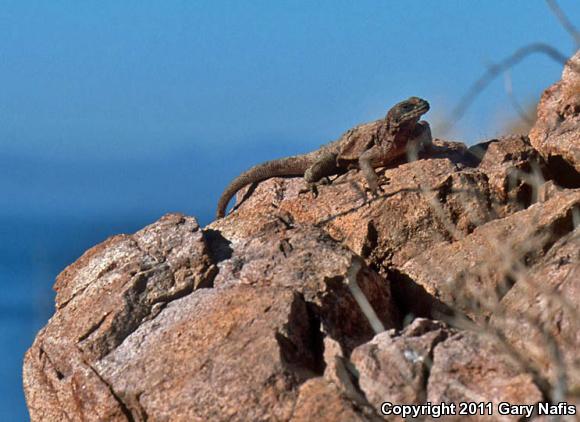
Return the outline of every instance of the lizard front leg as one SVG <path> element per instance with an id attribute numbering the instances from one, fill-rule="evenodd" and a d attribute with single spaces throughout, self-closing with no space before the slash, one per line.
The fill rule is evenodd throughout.
<path id="1" fill-rule="evenodd" d="M 421 149 L 428 151 L 432 148 L 433 144 L 433 140 L 431 131 L 430 126 L 428 122 L 423 120 L 418 122 L 415 130 L 416 140 L 421 146 Z"/>
<path id="2" fill-rule="evenodd" d="M 372 193 L 376 194 L 378 190 L 378 177 L 373 167 L 372 163 L 377 161 L 382 155 L 380 150 L 376 146 L 361 154 L 358 161 L 359 163 L 359 168 L 363 174 Z"/>
<path id="3" fill-rule="evenodd" d="M 429 123 L 425 121 L 419 121 L 416 126 L 411 136 L 407 145 L 407 154 L 409 161 L 415 161 L 418 157 L 419 152 L 427 152 L 431 151 L 432 147 L 432 136 L 430 128 Z"/>

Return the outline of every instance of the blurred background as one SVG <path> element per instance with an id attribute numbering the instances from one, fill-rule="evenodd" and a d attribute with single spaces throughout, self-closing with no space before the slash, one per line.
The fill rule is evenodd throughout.
<path id="1" fill-rule="evenodd" d="M 358 123 L 380 118 L 391 105 L 414 94 L 428 99 L 433 107 L 426 118 L 436 127 L 446 120 L 474 81 L 493 65 L 531 42 L 544 42 L 570 57 L 576 46 L 546 2 L 525 0 L 473 2 L 458 0 L 410 2 L 390 0 L 337 0 L 273 2 L 269 0 L 157 1 L 66 1 L 0 0 L 0 420 L 26 420 L 28 416 L 21 384 L 22 356 L 53 311 L 52 285 L 57 274 L 86 250 L 113 234 L 133 232 L 170 211 L 195 215 L 203 226 L 211 221 L 218 197 L 227 182 L 247 167 L 265 160 L 315 149 Z M 532 113 L 542 91 L 561 76 L 562 65 L 542 54 L 528 56 L 508 73 L 502 74 L 480 93 L 464 116 L 445 137 L 471 144 L 527 127 L 513 107 L 513 100 Z M 580 23 L 580 8 L 576 0 L 560 0 L 559 4 L 573 23 Z"/>

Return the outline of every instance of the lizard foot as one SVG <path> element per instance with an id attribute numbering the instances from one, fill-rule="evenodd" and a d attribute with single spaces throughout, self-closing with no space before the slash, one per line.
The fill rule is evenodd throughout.
<path id="1" fill-rule="evenodd" d="M 382 189 L 382 185 L 388 185 L 390 182 L 390 178 L 384 175 L 380 177 L 379 178 L 379 189 L 383 190 Z"/>
<path id="2" fill-rule="evenodd" d="M 377 189 L 374 190 L 370 189 L 369 190 L 371 197 L 372 198 L 378 198 L 384 191 L 382 187 L 380 186 L 378 186 Z"/>
<path id="3" fill-rule="evenodd" d="M 299 194 L 310 193 L 312 193 L 313 198 L 317 198 L 318 194 L 318 188 L 316 183 L 308 183 L 308 186 L 304 188 L 299 191 Z"/>
<path id="4" fill-rule="evenodd" d="M 379 188 L 379 178 L 374 174 L 373 173 L 371 178 L 371 176 L 367 176 L 367 189 L 374 195 L 375 195 Z"/>
<path id="5" fill-rule="evenodd" d="M 324 177 L 316 182 L 306 182 L 308 183 L 307 187 L 300 190 L 299 193 L 306 193 L 311 192 L 314 198 L 317 198 L 319 193 L 318 188 L 318 186 L 327 186 L 332 184 L 332 180 L 327 176 Z"/>
<path id="6" fill-rule="evenodd" d="M 373 183 L 369 183 L 367 190 L 369 192 L 370 192 L 372 198 L 377 198 L 380 194 L 384 193 L 384 190 L 382 186 L 388 184 L 390 180 L 387 176 L 382 176 L 372 181 L 374 182 Z"/>

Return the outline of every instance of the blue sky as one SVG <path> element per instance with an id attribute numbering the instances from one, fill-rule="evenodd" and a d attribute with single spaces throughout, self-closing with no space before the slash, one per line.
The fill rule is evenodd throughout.
<path id="1" fill-rule="evenodd" d="M 394 102 L 415 93 L 431 100 L 435 112 L 445 113 L 480 73 L 487 62 L 502 58 L 516 48 L 532 41 L 545 41 L 570 54 L 573 44 L 541 1 L 469 1 L 405 2 L 386 0 L 269 1 L 18 1 L 2 1 L 0 51 L 0 78 L 4 86 L 0 93 L 0 138 L 11 150 L 46 157 L 105 158 L 133 156 L 151 156 L 196 145 L 221 147 L 254 142 L 277 143 L 263 139 L 273 136 L 296 137 L 298 143 L 323 142 L 359 121 L 378 117 Z M 501 81 L 479 100 L 458 133 L 472 140 L 493 135 L 497 116 L 506 104 Z M 513 73 L 516 92 L 523 100 L 535 98 L 542 89 L 558 76 L 561 67 L 540 56 L 528 60 Z M 572 16 L 580 17 L 579 7 L 571 0 L 561 3 Z"/>
<path id="2" fill-rule="evenodd" d="M 380 117 L 392 104 L 411 95 L 423 96 L 432 103 L 431 122 L 440 122 L 486 66 L 530 42 L 543 41 L 570 55 L 574 45 L 542 0 L 404 2 L 391 0 L 185 1 L 2 1 L 0 5 L 0 166 L 0 188 L 13 199 L 2 212 L 9 215 L 100 215 L 133 214 L 137 209 L 153 216 L 172 209 L 207 217 L 221 188 L 238 172 L 256 162 L 286 154 L 306 151 L 335 138 L 353 125 Z M 502 134 L 502 123 L 514 117 L 501 77 L 486 90 L 449 136 L 470 143 Z M 535 101 L 543 89 L 558 78 L 562 67 L 543 56 L 531 56 L 512 71 L 515 94 L 523 104 Z M 580 9 L 574 0 L 560 2 L 574 22 L 580 22 Z"/>
<path id="3" fill-rule="evenodd" d="M 432 107 L 426 119 L 439 123 L 489 63 L 500 60 L 525 44 L 542 41 L 571 56 L 575 46 L 542 0 L 481 1 L 319 0 L 176 1 L 0 0 L 0 274 L 0 342 L 10 347 L 0 349 L 0 420 L 23 420 L 26 414 L 20 380 L 22 354 L 52 310 L 51 285 L 56 274 L 88 248 L 111 234 L 134 231 L 167 212 L 178 211 L 197 216 L 203 225 L 211 220 L 220 191 L 239 171 L 264 160 L 307 151 L 335 138 L 353 125 L 381 117 L 391 105 L 414 94 L 428 99 Z M 500 135 L 503 123 L 515 117 L 500 78 L 483 93 L 449 137 L 471 143 Z M 523 104 L 535 101 L 546 87 L 560 78 L 561 66 L 542 56 L 533 56 L 518 65 L 512 73 L 515 94 Z M 580 8 L 575 0 L 559 1 L 577 27 L 580 23 Z"/>

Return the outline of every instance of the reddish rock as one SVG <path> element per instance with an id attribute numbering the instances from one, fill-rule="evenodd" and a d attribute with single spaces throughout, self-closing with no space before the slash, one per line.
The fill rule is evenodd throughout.
<path id="1" fill-rule="evenodd" d="M 352 422 L 373 421 L 381 420 L 378 416 L 366 415 L 359 410 L 356 405 L 349 400 L 344 398 L 341 391 L 337 386 L 322 378 L 315 378 L 309 380 L 300 387 L 298 399 L 290 421 L 295 422 L 322 421 Z"/>
<path id="2" fill-rule="evenodd" d="M 538 200 L 540 186 L 546 178 L 550 177 L 546 164 L 541 156 L 531 145 L 528 138 L 524 136 L 510 136 L 472 147 L 481 155 L 481 161 L 478 167 L 488 178 L 493 209 L 502 217 L 526 208 Z"/>
<path id="3" fill-rule="evenodd" d="M 304 300 L 289 290 L 277 288 L 252 288 L 245 285 L 224 289 L 204 289 L 171 303 L 154 319 L 143 324 L 121 345 L 95 365 L 95 369 L 133 416 L 138 420 L 263 420 L 268 419 L 289 420 L 297 396 L 297 386 L 317 374 L 319 363 L 311 344 L 316 335 Z"/>
<path id="4" fill-rule="evenodd" d="M 351 361 L 358 374 L 358 384 L 368 400 L 376 409 L 380 409 L 382 402 L 388 402 L 395 404 L 421 404 L 425 402 L 427 393 L 426 388 L 429 373 L 432 363 L 433 350 L 437 344 L 444 340 L 452 333 L 443 323 L 424 319 L 418 319 L 397 335 L 393 329 L 379 334 L 370 341 L 352 351 Z"/>
<path id="5" fill-rule="evenodd" d="M 470 332 L 459 332 L 440 322 L 423 319 L 418 319 L 398 334 L 393 330 L 379 334 L 371 341 L 355 349 L 350 359 L 358 376 L 358 384 L 368 400 L 378 410 L 383 403 L 418 405 L 428 403 L 437 404 L 443 402 L 456 404 L 455 417 L 445 416 L 443 420 L 503 420 L 498 418 L 497 405 L 503 401 L 515 404 L 534 404 L 542 400 L 542 395 L 531 376 L 515 363 L 508 352 L 486 336 Z M 459 402 L 471 402 L 492 403 L 492 417 L 460 416 Z M 387 420 L 403 420 L 399 417 L 392 416 Z M 504 420 L 521 420 L 518 416 Z"/>
<path id="6" fill-rule="evenodd" d="M 230 257 L 220 264 L 220 272 L 214 281 L 216 287 L 241 284 L 257 286 L 289 288 L 303 295 L 321 321 L 324 331 L 337 340 L 349 350 L 374 336 L 374 331 L 353 297 L 345 280 L 353 260 L 357 258 L 350 250 L 333 239 L 321 229 L 315 227 L 283 222 L 274 219 L 264 225 L 264 229 L 243 240 L 233 239 L 231 243 L 234 249 Z M 357 275 L 358 284 L 375 311 L 383 326 L 389 328 L 399 324 L 399 314 L 393 300 L 389 285 L 375 272 L 364 266 Z M 212 227 L 219 227 L 226 236 L 232 230 L 226 225 L 238 225 L 237 220 L 230 220 Z M 218 242 L 228 243 L 227 237 Z"/>
<path id="7" fill-rule="evenodd" d="M 553 245 L 546 256 L 530 269 L 519 272 L 514 286 L 505 296 L 491 318 L 491 323 L 500 331 L 516 350 L 525 351 L 524 357 L 533 363 L 538 373 L 555 383 L 565 373 L 568 389 L 580 385 L 580 360 L 577 353 L 580 348 L 580 319 L 577 314 L 580 307 L 580 226 L 573 231 L 564 236 Z"/>
<path id="8" fill-rule="evenodd" d="M 324 332 L 340 341 L 340 348 L 348 350 L 373 337 L 374 331 L 349 290 L 347 279 L 355 256 L 318 228 L 290 226 L 275 219 L 266 225 L 260 235 L 233 243 L 234 250 L 229 252 L 229 240 L 209 230 L 203 236 L 194 219 L 171 215 L 131 236 L 117 236 L 90 250 L 60 276 L 57 282 L 59 308 L 27 354 L 24 373 L 25 388 L 33 421 L 48 418 L 83 420 L 219 420 L 301 419 L 291 411 L 299 403 L 302 410 L 314 405 L 304 396 L 302 384 L 314 377 L 324 377 L 323 342 Z M 388 286 L 376 273 L 363 265 L 356 273 L 356 281 L 385 327 L 393 327 L 399 322 Z M 336 386 L 313 383 L 322 395 L 332 395 L 347 414 L 374 414 L 362 397 L 354 408 Z M 89 300 L 101 312 L 86 312 Z M 214 260 L 220 260 L 220 275 L 216 277 Z M 199 284 L 214 288 L 193 290 Z"/>
<path id="9" fill-rule="evenodd" d="M 517 366 L 506 352 L 491 339 L 468 332 L 464 332 L 452 336 L 436 346 L 433 355 L 433 364 L 429 375 L 427 401 L 433 403 L 449 402 L 457 404 L 457 416 L 446 416 L 444 420 L 494 421 L 505 420 L 522 421 L 522 416 L 500 416 L 497 407 L 499 403 L 506 402 L 513 404 L 535 404 L 543 399 L 541 392 L 534 383 L 531 375 L 525 373 Z M 459 402 L 493 403 L 493 416 L 486 412 L 468 416 L 459 415 Z"/>
<path id="10" fill-rule="evenodd" d="M 580 50 L 568 62 L 564 69 L 561 80 L 546 90 L 543 94 L 537 109 L 537 120 L 530 133 L 530 137 L 532 144 L 544 157 L 550 164 L 556 176 L 560 179 L 562 183 L 576 187 L 580 187 Z"/>
<path id="11" fill-rule="evenodd" d="M 476 229 L 473 233 L 458 241 L 448 244 L 441 244 L 410 260 L 401 267 L 400 272 L 408 281 L 409 295 L 415 283 L 433 299 L 433 304 L 440 310 L 445 310 L 439 304 L 445 305 L 447 309 L 459 310 L 475 320 L 482 321 L 493 313 L 502 297 L 513 285 L 513 273 L 517 268 L 531 265 L 543 256 L 546 249 L 562 236 L 573 229 L 573 214 L 580 206 L 580 190 L 565 190 L 544 203 L 539 203 L 505 218 L 492 221 Z M 421 314 L 420 309 L 414 312 Z"/>
<path id="12" fill-rule="evenodd" d="M 146 319 L 154 317 L 165 303 L 192 292 L 196 286 L 210 284 L 216 272 L 215 266 L 211 263 L 201 231 L 195 219 L 178 215 L 168 215 L 132 236 L 124 235 L 116 236 L 89 250 L 73 264 L 62 272 L 55 283 L 57 312 L 37 337 L 32 347 L 26 354 L 23 377 L 28 406 L 33 420 L 45 420 L 43 415 L 66 415 L 72 419 L 85 418 L 92 420 L 102 417 L 108 420 L 124 420 L 124 408 L 93 366 L 95 362 L 116 348 Z M 46 403 L 54 403 L 56 408 L 49 408 Z"/>

